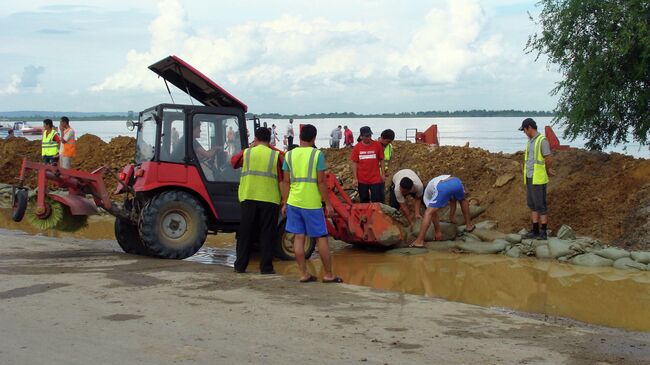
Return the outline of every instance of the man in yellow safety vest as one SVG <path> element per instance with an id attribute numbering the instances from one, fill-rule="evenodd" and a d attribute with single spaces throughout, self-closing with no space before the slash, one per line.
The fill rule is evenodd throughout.
<path id="1" fill-rule="evenodd" d="M 549 181 L 549 176 L 555 176 L 555 171 L 553 167 L 550 144 L 545 137 L 538 133 L 536 122 L 531 118 L 527 118 L 522 121 L 522 124 L 519 130 L 524 132 L 529 139 L 525 149 L 523 176 L 527 192 L 527 205 L 531 209 L 532 229 L 529 233 L 525 235 L 525 238 L 547 240 L 548 209 L 546 200 L 547 184 Z"/>
<path id="2" fill-rule="evenodd" d="M 53 165 L 57 164 L 58 158 L 58 150 L 60 139 L 51 119 L 45 119 L 43 122 L 43 130 L 41 148 L 41 153 L 43 161 L 46 164 Z"/>
<path id="3" fill-rule="evenodd" d="M 381 134 L 377 141 L 381 143 L 384 148 L 384 176 L 386 176 L 388 170 L 389 164 L 393 154 L 393 148 L 392 143 L 395 138 L 395 132 L 391 129 L 385 129 Z"/>
<path id="4" fill-rule="evenodd" d="M 326 283 L 341 283 L 342 279 L 332 274 L 331 261 L 328 243 L 328 234 L 322 202 L 324 202 L 329 215 L 332 209 L 325 180 L 325 161 L 323 153 L 313 146 L 317 135 L 317 128 L 310 124 L 302 126 L 300 133 L 300 146 L 293 149 L 287 153 L 283 166 L 284 176 L 282 187 L 282 214 L 287 216 L 285 231 L 295 234 L 293 246 L 296 260 L 301 274 L 300 281 L 304 283 L 316 281 L 316 277 L 308 272 L 305 261 L 304 246 L 306 236 L 316 238 L 318 249 L 323 266 L 324 273 L 322 281 Z"/>
<path id="5" fill-rule="evenodd" d="M 277 231 L 280 199 L 281 201 L 279 173 L 281 174 L 278 164 L 280 160 L 280 152 L 270 147 L 271 133 L 268 128 L 257 128 L 254 133 L 255 137 L 253 144 L 239 155 L 242 169 L 238 194 L 241 207 L 241 219 L 238 233 L 236 251 L 237 256 L 234 265 L 235 272 L 242 273 L 246 272 L 253 243 L 259 236 L 260 252 L 260 273 L 265 274 L 275 274 L 272 262 L 273 250 L 273 245 L 278 235 Z M 239 167 L 240 162 L 233 157 L 231 161 L 234 167 Z"/>

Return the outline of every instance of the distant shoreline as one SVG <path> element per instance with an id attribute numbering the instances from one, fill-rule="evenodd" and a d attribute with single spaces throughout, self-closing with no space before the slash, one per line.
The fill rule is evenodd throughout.
<path id="1" fill-rule="evenodd" d="M 493 117 L 553 117 L 554 113 L 550 111 L 495 110 L 470 110 L 466 111 L 437 111 L 390 113 L 374 114 L 358 114 L 350 112 L 336 113 L 315 113 L 302 115 L 294 114 L 264 113 L 257 114 L 253 113 L 247 113 L 245 117 L 250 118 L 254 116 L 263 119 L 336 119 L 379 118 L 455 118 L 462 117 L 466 118 Z M 64 115 L 75 121 L 122 121 L 129 118 L 129 114 L 105 115 L 76 115 L 76 112 L 65 113 L 61 112 L 40 113 L 36 112 L 32 115 L 24 115 L 28 112 L 23 112 L 19 116 L 17 112 L 0 112 L 0 123 L 11 121 L 41 121 L 46 118 L 57 119 Z"/>

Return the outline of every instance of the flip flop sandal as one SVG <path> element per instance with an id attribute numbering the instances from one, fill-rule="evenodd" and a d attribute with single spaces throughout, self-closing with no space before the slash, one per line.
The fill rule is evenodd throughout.
<path id="1" fill-rule="evenodd" d="M 476 229 L 476 225 L 473 225 L 471 229 L 465 231 L 468 233 L 471 233 L 472 232 Z"/>
<path id="2" fill-rule="evenodd" d="M 302 283 L 306 283 L 313 282 L 317 281 L 317 278 L 315 276 L 311 275 L 306 279 L 300 279 L 299 282 Z"/>
<path id="3" fill-rule="evenodd" d="M 322 282 L 325 283 L 343 283 L 343 280 L 339 277 L 338 276 L 328 280 L 327 279 L 323 279 Z"/>

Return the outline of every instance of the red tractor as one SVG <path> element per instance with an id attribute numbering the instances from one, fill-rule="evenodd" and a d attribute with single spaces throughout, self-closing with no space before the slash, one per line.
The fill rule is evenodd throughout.
<path id="1" fill-rule="evenodd" d="M 102 168 L 91 173 L 24 161 L 18 186 L 14 195 L 14 220 L 21 220 L 26 209 L 27 193 L 24 185 L 27 171 L 38 171 L 39 180 L 35 211 L 37 218 L 45 220 L 51 217 L 54 203 L 63 204 L 64 213 L 82 219 L 97 212 L 96 205 L 116 216 L 115 236 L 124 252 L 166 258 L 182 259 L 193 255 L 201 248 L 208 234 L 237 231 L 240 218 L 238 195 L 240 172 L 231 167 L 230 158 L 248 146 L 248 135 L 245 115 L 247 106 L 197 70 L 176 56 L 170 56 L 150 66 L 151 70 L 205 105 L 161 104 L 142 111 L 137 121 L 127 121 L 128 128 L 137 129 L 134 164 L 126 166 L 119 175 L 119 185 L 116 194 L 127 194 L 123 203 L 112 202 L 101 176 L 109 170 Z M 293 259 L 292 235 L 284 233 L 284 220 L 280 220 L 275 255 L 282 259 Z M 47 180 L 67 189 L 69 194 L 47 194 Z M 310 256 L 314 249 L 314 243 L 309 240 L 305 251 Z M 90 194 L 93 200 L 85 199 Z"/>
<path id="2" fill-rule="evenodd" d="M 26 213 L 28 197 L 25 181 L 30 170 L 38 173 L 38 186 L 32 219 L 41 222 L 41 228 L 57 228 L 67 220 L 75 228 L 100 207 L 115 216 L 115 236 L 122 249 L 128 253 L 174 259 L 183 259 L 193 255 L 203 246 L 207 234 L 238 231 L 240 217 L 240 205 L 238 199 L 240 172 L 231 167 L 229 159 L 248 146 L 248 134 L 245 115 L 248 107 L 197 70 L 176 56 L 170 56 L 150 66 L 151 70 L 205 105 L 161 104 L 142 111 L 137 121 L 127 121 L 127 127 L 137 130 L 134 164 L 127 165 L 118 175 L 118 186 L 114 194 L 126 194 L 122 204 L 111 200 L 103 178 L 110 170 L 104 166 L 90 173 L 23 160 L 19 181 L 14 191 L 13 220 L 20 221 Z M 327 174 L 327 184 L 335 212 L 328 220 L 328 230 L 333 237 L 350 243 L 369 245 L 392 245 L 407 239 L 403 230 L 384 214 L 379 204 L 353 204 L 334 175 Z M 284 231 L 285 219 L 280 219 L 275 253 L 279 259 L 294 259 L 292 235 Z M 48 192 L 48 182 L 67 190 L 67 194 Z M 307 257 L 311 256 L 315 245 L 315 239 L 307 240 L 305 251 Z"/>

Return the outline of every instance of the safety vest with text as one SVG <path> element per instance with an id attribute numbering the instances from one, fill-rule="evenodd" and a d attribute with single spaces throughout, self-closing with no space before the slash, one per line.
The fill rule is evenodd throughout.
<path id="1" fill-rule="evenodd" d="M 543 140 L 545 140 L 545 137 L 539 134 L 535 141 L 534 148 L 534 165 L 532 181 L 532 185 L 541 185 L 549 183 L 549 178 L 546 169 L 545 161 L 541 151 L 541 145 Z M 528 183 L 527 182 L 527 165 L 529 151 L 529 147 L 530 143 L 527 143 L 525 152 L 524 161 L 524 184 Z"/>
<path id="2" fill-rule="evenodd" d="M 263 145 L 258 146 L 246 149 L 243 154 L 243 160 L 241 176 L 238 194 L 240 203 L 246 200 L 252 200 L 279 204 L 281 200 L 280 192 L 278 182 L 277 166 L 279 157 L 279 152 Z"/>
<path id="3" fill-rule="evenodd" d="M 317 164 L 321 151 L 315 148 L 309 147 L 297 147 L 287 153 L 286 160 L 289 170 L 291 183 L 289 195 L 287 203 L 292 206 L 305 209 L 318 209 L 322 208 L 322 198 L 318 187 L 317 172 Z"/>
<path id="4" fill-rule="evenodd" d="M 76 138 L 75 131 L 70 128 L 63 133 L 62 140 L 65 139 L 64 144 L 62 141 L 62 156 L 67 157 L 74 157 L 76 154 Z M 67 135 L 68 139 L 65 138 Z"/>
<path id="5" fill-rule="evenodd" d="M 56 134 L 56 130 L 52 129 L 49 133 L 47 131 L 43 131 L 42 140 L 42 156 L 47 157 L 53 157 L 58 155 L 58 143 L 54 141 L 54 137 Z"/>

